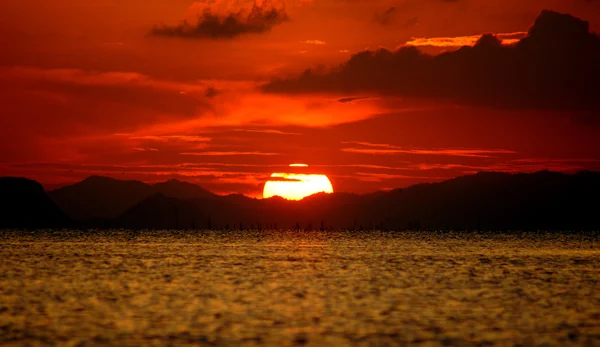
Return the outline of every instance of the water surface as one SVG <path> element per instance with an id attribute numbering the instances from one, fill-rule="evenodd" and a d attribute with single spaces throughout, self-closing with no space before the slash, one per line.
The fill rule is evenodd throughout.
<path id="1" fill-rule="evenodd" d="M 47 231 L 29 232 L 5 230 L 0 232 L 0 343 L 115 345 L 215 344 L 220 345 L 256 344 L 283 345 L 394 345 L 410 343 L 432 345 L 509 344 L 600 344 L 600 245 L 598 233 L 525 233 L 511 234 L 489 233 L 380 232 L 214 231 Z"/>

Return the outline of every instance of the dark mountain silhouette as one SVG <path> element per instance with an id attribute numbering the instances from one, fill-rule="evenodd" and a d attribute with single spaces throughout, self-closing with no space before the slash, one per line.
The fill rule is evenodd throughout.
<path id="1" fill-rule="evenodd" d="M 216 195 L 199 186 L 187 182 L 183 182 L 178 180 L 173 179 L 171 180 L 153 185 L 152 188 L 155 194 L 163 194 L 167 196 L 182 199 L 212 198 Z"/>
<path id="2" fill-rule="evenodd" d="M 128 220 L 128 227 L 147 228 L 146 216 L 163 213 L 161 227 L 183 227 L 191 224 L 197 228 L 267 228 L 313 228 L 381 229 L 492 230 L 553 230 L 600 229 L 600 218 L 596 215 L 600 208 L 600 173 L 584 172 L 573 175 L 544 171 L 532 174 L 514 174 L 490 172 L 456 178 L 439 183 L 421 184 L 402 189 L 361 196 L 347 193 L 317 194 L 297 202 L 284 200 L 278 197 L 262 200 L 236 196 L 188 200 L 195 208 L 180 206 L 181 201 L 169 200 L 172 204 L 171 210 L 163 206 L 167 201 L 147 201 L 120 217 Z M 172 211 L 178 208 L 182 209 L 177 214 Z"/>
<path id="3" fill-rule="evenodd" d="M 144 199 L 152 195 L 150 186 L 139 181 L 119 180 L 111 178 L 98 176 L 92 176 L 82 181 L 50 192 L 49 195 L 57 204 L 64 211 L 72 218 L 79 220 L 85 220 L 93 218 L 102 218 L 111 219 L 118 216 Z"/>
<path id="4" fill-rule="evenodd" d="M 140 181 L 122 180 L 99 176 L 91 176 L 83 181 L 49 192 L 50 197 L 72 218 L 78 220 L 101 219 L 111 219 L 115 218 L 142 201 L 156 194 L 163 194 L 167 196 L 184 200 L 195 198 L 202 198 L 214 196 L 214 194 L 196 185 L 176 180 L 172 180 L 153 185 L 149 185 Z"/>
<path id="5" fill-rule="evenodd" d="M 600 224 L 595 212 L 600 206 L 597 197 L 600 192 L 600 173 L 583 172 L 575 175 L 567 175 L 554 172 L 542 171 L 532 174 L 481 173 L 475 175 L 460 177 L 439 183 L 417 185 L 401 190 L 392 191 L 387 195 L 378 199 L 369 207 L 364 210 L 367 215 L 377 217 L 395 227 L 438 229 L 577 229 L 599 228 Z"/>
<path id="6" fill-rule="evenodd" d="M 69 219 L 52 200 L 48 197 L 43 188 L 38 182 L 23 178 L 7 177 L 2 177 L 0 180 L 0 227 L 7 228 L 23 227 L 27 228 L 48 227 L 66 227 L 72 224 Z"/>
<path id="7" fill-rule="evenodd" d="M 381 229 L 396 230 L 413 229 L 458 230 L 600 230 L 600 207 L 600 172 L 582 172 L 572 175 L 546 171 L 532 174 L 515 174 L 488 172 L 459 177 L 438 183 L 420 184 L 402 189 L 363 195 L 345 193 L 317 194 L 300 201 L 290 201 L 277 197 L 262 200 L 249 198 L 242 195 L 217 196 L 193 184 L 171 181 L 151 186 L 137 181 L 121 181 L 98 177 L 91 177 L 60 192 L 63 203 L 78 204 L 76 212 L 94 217 L 85 220 L 84 225 L 91 227 L 120 227 L 138 229 L 184 228 L 203 229 L 209 228 L 234 229 L 300 228 L 319 229 L 339 228 L 348 229 Z M 38 183 L 24 179 L 2 178 L 3 225 L 15 227 L 56 226 L 67 219 L 42 191 Z M 105 218 L 107 211 L 118 216 Z"/>

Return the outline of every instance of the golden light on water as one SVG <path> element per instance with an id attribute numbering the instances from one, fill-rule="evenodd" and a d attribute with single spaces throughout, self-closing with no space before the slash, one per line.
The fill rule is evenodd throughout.
<path id="1" fill-rule="evenodd" d="M 320 192 L 329 193 L 333 193 L 333 188 L 328 176 L 321 174 L 284 173 L 273 173 L 270 180 L 265 183 L 263 194 L 263 198 L 268 198 L 278 196 L 290 200 L 300 200 L 306 197 Z M 309 165 L 303 164 L 291 164 L 290 167 L 301 168 L 305 168 Z"/>

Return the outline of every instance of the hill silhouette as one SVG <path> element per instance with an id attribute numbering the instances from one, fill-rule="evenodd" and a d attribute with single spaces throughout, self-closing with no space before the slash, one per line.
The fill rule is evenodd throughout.
<path id="1" fill-rule="evenodd" d="M 0 227 L 7 228 L 37 228 L 48 227 L 52 228 L 61 227 L 66 227 L 72 224 L 70 220 L 48 196 L 44 191 L 43 187 L 38 182 L 24 178 L 10 177 L 2 177 L 0 180 Z"/>
<path id="2" fill-rule="evenodd" d="M 401 189 L 364 195 L 344 193 L 317 194 L 298 201 L 290 201 L 277 197 L 261 200 L 238 195 L 218 196 L 190 183 L 170 181 L 152 186 L 137 181 L 122 181 L 99 177 L 91 177 L 81 182 L 51 193 L 55 200 L 67 205 L 80 216 L 86 216 L 84 225 L 92 227 L 118 227 L 140 229 L 185 228 L 202 229 L 210 228 L 231 229 L 301 228 L 316 229 L 342 228 L 347 229 L 378 229 L 401 230 L 410 229 L 459 230 L 579 230 L 600 229 L 600 220 L 597 216 L 600 206 L 600 172 L 582 172 L 572 175 L 546 171 L 531 174 L 517 174 L 486 172 L 455 178 L 437 183 L 420 184 Z M 3 182 L 15 182 L 11 194 L 3 193 L 4 212 L 20 217 L 11 226 L 24 226 L 56 225 L 50 215 L 66 218 L 41 190 L 41 186 L 33 181 L 5 178 Z M 44 207 L 28 208 L 28 200 L 44 202 Z M 20 202 L 8 207 L 11 200 Z"/>
<path id="3" fill-rule="evenodd" d="M 184 182 L 174 179 L 153 185 L 152 188 L 155 194 L 163 194 L 167 196 L 179 199 L 187 199 L 210 198 L 214 197 L 216 195 L 197 185 L 186 182 Z"/>
<path id="4" fill-rule="evenodd" d="M 123 215 L 128 221 L 128 227 L 148 228 L 144 215 L 163 213 L 161 226 L 175 228 L 190 224 L 197 228 L 271 228 L 300 228 L 397 229 L 475 230 L 542 229 L 592 229 L 600 227 L 596 212 L 600 206 L 596 198 L 600 193 L 600 173 L 584 172 L 573 175 L 544 171 L 532 174 L 513 174 L 489 172 L 455 178 L 440 183 L 420 184 L 403 189 L 366 195 L 357 195 L 345 193 L 317 194 L 300 201 L 288 201 L 278 197 L 262 200 L 236 196 L 189 200 L 194 208 L 188 207 L 175 214 L 177 207 L 173 200 L 172 209 L 158 208 L 148 200 L 133 214 L 129 211 Z"/>
<path id="5" fill-rule="evenodd" d="M 172 180 L 152 185 L 132 180 L 120 180 L 99 176 L 91 176 L 83 181 L 49 192 L 50 197 L 72 218 L 78 220 L 101 219 L 114 219 L 142 201 L 156 194 L 161 194 L 182 200 L 215 196 L 214 194 L 196 185 L 176 180 Z"/>

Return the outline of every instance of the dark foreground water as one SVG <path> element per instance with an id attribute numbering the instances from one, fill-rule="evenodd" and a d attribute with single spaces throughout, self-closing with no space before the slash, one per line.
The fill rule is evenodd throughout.
<path id="1" fill-rule="evenodd" d="M 600 234 L 534 233 L 527 234 L 400 232 L 304 232 L 282 231 L 256 232 L 193 232 L 159 231 L 140 233 L 121 231 L 89 231 L 23 232 L 0 230 L 0 344 L 123 345 L 249 344 L 288 345 L 401 345 L 405 344 L 448 345 L 490 344 L 513 345 L 569 344 L 600 345 Z"/>

